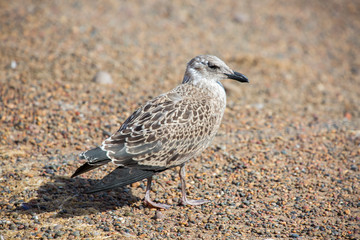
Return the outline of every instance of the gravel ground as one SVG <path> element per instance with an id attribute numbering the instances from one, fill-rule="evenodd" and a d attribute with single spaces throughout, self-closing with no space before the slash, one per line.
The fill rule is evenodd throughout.
<path id="1" fill-rule="evenodd" d="M 360 142 L 360 1 L 304 1 L 287 0 L 277 1 L 197 1 L 104 1 L 0 1 L 0 175 L 0 239 L 278 239 L 360 239 L 360 196 L 359 192 Z M 199 54 L 213 54 L 221 58 L 232 68 L 247 75 L 252 83 L 246 85 L 224 80 L 228 96 L 228 105 L 221 128 L 213 144 L 199 157 L 188 164 L 188 195 L 193 198 L 204 198 L 212 201 L 208 204 L 196 207 L 185 207 L 177 205 L 180 195 L 178 169 L 169 170 L 157 176 L 152 195 L 155 200 L 173 205 L 167 212 L 143 207 L 145 184 L 140 182 L 126 188 L 91 195 L 81 194 L 84 190 L 113 169 L 113 164 L 75 179 L 68 178 L 81 163 L 76 159 L 79 153 L 97 145 L 112 132 L 143 102 L 172 88 L 181 82 L 187 61 Z M 102 77 L 93 79 L 99 71 L 107 72 Z"/>

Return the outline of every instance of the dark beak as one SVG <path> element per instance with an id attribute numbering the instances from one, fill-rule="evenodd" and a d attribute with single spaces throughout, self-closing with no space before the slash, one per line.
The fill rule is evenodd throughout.
<path id="1" fill-rule="evenodd" d="M 248 78 L 244 75 L 240 73 L 234 71 L 234 74 L 224 74 L 230 79 L 236 80 L 240 82 L 244 82 L 248 83 L 249 82 Z"/>

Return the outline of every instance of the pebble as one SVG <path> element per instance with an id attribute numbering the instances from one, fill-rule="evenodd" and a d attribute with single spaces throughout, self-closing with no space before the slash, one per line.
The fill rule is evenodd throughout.
<path id="1" fill-rule="evenodd" d="M 299 235 L 295 233 L 291 233 L 290 236 L 292 238 L 298 238 L 299 236 Z"/>
<path id="2" fill-rule="evenodd" d="M 108 72 L 102 71 L 98 71 L 100 72 L 97 72 L 93 79 L 93 82 L 100 83 L 98 84 L 108 85 L 113 84 L 113 81 L 111 76 Z"/>
<path id="3" fill-rule="evenodd" d="M 167 204 L 170 205 L 172 205 L 174 203 L 173 200 L 174 199 L 168 198 L 167 200 Z"/>
<path id="4" fill-rule="evenodd" d="M 22 209 L 24 210 L 28 210 L 32 207 L 30 205 L 26 203 L 22 203 L 21 206 Z"/>
<path id="5" fill-rule="evenodd" d="M 54 230 L 59 230 L 63 228 L 63 225 L 57 224 L 59 225 L 55 225 Z"/>
<path id="6" fill-rule="evenodd" d="M 165 215 L 160 211 L 156 211 L 154 216 L 152 218 L 156 220 L 161 220 L 165 218 Z"/>
<path id="7" fill-rule="evenodd" d="M 250 18 L 249 17 L 247 14 L 243 13 L 237 13 L 233 16 L 233 20 L 236 22 L 240 23 L 244 23 L 248 22 Z"/>
<path id="8" fill-rule="evenodd" d="M 56 231 L 55 234 L 55 238 L 60 237 L 66 233 L 62 231 Z"/>
<path id="9" fill-rule="evenodd" d="M 357 165 L 351 165 L 350 169 L 353 171 L 359 171 L 359 169 Z"/>
<path id="10" fill-rule="evenodd" d="M 12 60 L 10 66 L 13 70 L 14 69 L 17 67 L 17 62 L 14 60 Z"/>

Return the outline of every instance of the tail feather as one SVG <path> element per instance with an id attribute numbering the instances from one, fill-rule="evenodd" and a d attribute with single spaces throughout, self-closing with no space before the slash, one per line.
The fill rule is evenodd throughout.
<path id="1" fill-rule="evenodd" d="M 149 171 L 137 169 L 132 169 L 120 167 L 116 168 L 116 169 L 106 176 L 98 183 L 92 188 L 85 192 L 89 194 L 112 189 L 122 187 L 144 179 L 152 176 L 156 173 L 153 171 Z"/>
<path id="2" fill-rule="evenodd" d="M 99 147 L 95 148 L 87 151 L 80 154 L 80 159 L 85 159 L 89 162 L 87 162 L 77 169 L 73 175 L 70 177 L 72 178 L 89 171 L 99 167 L 106 164 L 111 161 L 108 157 L 106 151 L 104 151 Z"/>
<path id="3" fill-rule="evenodd" d="M 80 154 L 80 158 L 82 159 L 86 159 L 87 160 L 91 163 L 95 163 L 102 160 L 109 159 L 107 155 L 107 152 L 103 150 L 99 147 L 92 149 L 84 152 Z"/>
<path id="4" fill-rule="evenodd" d="M 110 159 L 106 159 L 101 162 L 97 162 L 99 163 L 92 165 L 88 163 L 83 164 L 81 167 L 79 167 L 71 177 L 72 178 L 73 178 L 79 175 L 94 169 L 106 164 L 110 161 L 111 161 Z"/>

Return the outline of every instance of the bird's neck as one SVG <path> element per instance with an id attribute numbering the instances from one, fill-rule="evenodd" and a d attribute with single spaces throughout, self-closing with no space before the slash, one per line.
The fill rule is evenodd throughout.
<path id="1" fill-rule="evenodd" d="M 225 90 L 222 84 L 218 81 L 211 81 L 203 79 L 203 77 L 199 75 L 195 74 L 185 74 L 183 80 L 182 84 L 189 84 L 194 86 L 200 90 L 201 92 L 205 92 L 209 95 L 214 98 L 221 99 L 225 102 L 226 102 L 226 95 Z"/>

